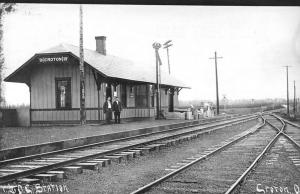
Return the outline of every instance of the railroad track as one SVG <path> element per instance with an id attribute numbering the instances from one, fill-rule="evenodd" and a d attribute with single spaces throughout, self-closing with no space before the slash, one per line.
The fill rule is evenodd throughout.
<path id="1" fill-rule="evenodd" d="M 278 154 L 272 154 L 272 150 L 278 149 L 278 144 L 282 144 L 285 148 L 284 152 L 287 153 L 289 158 L 293 163 L 296 169 L 300 170 L 300 156 L 299 154 L 300 148 L 297 142 L 300 138 L 299 133 L 300 129 L 295 127 L 286 129 L 286 122 L 281 118 L 273 114 L 271 115 L 264 115 L 264 123 L 254 129 L 250 129 L 239 135 L 233 137 L 211 148 L 204 152 L 180 162 L 177 168 L 170 169 L 170 173 L 136 190 L 131 194 L 142 193 L 245 193 L 254 192 L 254 190 L 245 189 L 243 186 L 249 182 L 257 182 L 257 179 L 262 180 L 260 176 L 255 175 L 264 173 L 265 176 L 271 175 L 265 172 L 263 167 L 258 171 L 254 170 L 260 167 L 261 161 L 265 160 L 267 164 L 272 164 L 276 161 Z M 274 190 L 276 189 L 270 187 L 259 188 L 255 191 L 265 192 L 265 188 Z M 275 188 L 279 190 L 288 191 L 287 187 L 277 187 Z M 251 174 L 251 180 L 246 181 L 246 178 Z M 295 183 L 294 187 L 299 188 Z M 294 191 L 300 192 L 299 189 Z M 292 134 L 291 137 L 287 133 Z"/>
<path id="2" fill-rule="evenodd" d="M 232 193 L 240 183 L 263 156 L 265 152 L 269 149 L 279 136 L 281 129 L 276 128 L 265 125 L 265 118 L 264 123 L 256 127 L 252 128 L 221 143 L 210 148 L 205 151 L 180 162 L 182 165 L 175 168 L 168 174 L 140 188 L 131 194 L 142 193 L 221 193 Z"/>
<path id="3" fill-rule="evenodd" d="M 243 194 L 254 193 L 299 193 L 300 171 L 300 153 L 293 144 L 288 139 L 281 135 L 278 139 L 273 146 L 264 157 L 255 170 L 250 173 L 246 179 L 240 186 L 237 193 Z"/>
<path id="4" fill-rule="evenodd" d="M 261 162 L 257 167 L 240 187 L 237 193 L 252 193 L 255 191 L 261 193 L 300 193 L 300 148 L 299 144 L 300 134 L 300 127 L 275 115 L 273 115 L 276 119 L 284 125 L 278 139 L 274 144 L 274 146 L 270 149 Z M 275 126 L 276 122 L 274 123 L 270 122 L 271 125 Z"/>
<path id="5" fill-rule="evenodd" d="M 119 162 L 156 149 L 160 149 L 165 146 L 171 145 L 181 141 L 187 140 L 198 137 L 205 133 L 209 133 L 229 126 L 252 120 L 257 118 L 257 115 L 248 115 L 227 120 L 217 121 L 213 123 L 205 123 L 201 125 L 191 126 L 183 128 L 171 129 L 170 130 L 157 133 L 143 135 L 106 142 L 102 143 L 79 147 L 42 154 L 20 158 L 12 159 L 0 162 L 0 184 L 10 183 L 33 183 L 43 181 L 53 181 L 64 177 L 65 172 L 68 171 L 80 173 L 83 168 L 86 169 L 98 170 L 112 162 Z"/>

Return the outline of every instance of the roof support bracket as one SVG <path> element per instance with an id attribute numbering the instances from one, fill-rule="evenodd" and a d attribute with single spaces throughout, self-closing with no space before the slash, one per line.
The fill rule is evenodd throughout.
<path id="1" fill-rule="evenodd" d="M 97 89 L 98 91 L 101 90 L 101 84 L 102 80 L 100 75 L 99 74 L 94 71 L 96 70 L 92 70 L 96 84 L 97 85 Z"/>

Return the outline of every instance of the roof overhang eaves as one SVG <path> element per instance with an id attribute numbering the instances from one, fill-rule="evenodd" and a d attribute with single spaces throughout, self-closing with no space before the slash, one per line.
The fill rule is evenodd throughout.
<path id="1" fill-rule="evenodd" d="M 165 86 L 165 87 L 169 86 L 179 88 L 191 89 L 191 87 L 184 86 L 174 85 L 164 84 L 160 84 L 161 86 Z M 156 84 L 156 83 L 155 82 L 155 84 Z"/>
<path id="2" fill-rule="evenodd" d="M 73 54 L 73 53 L 69 51 L 64 51 L 66 52 L 56 52 L 42 53 L 37 53 L 34 55 L 38 56 L 49 55 L 64 54 Z"/>
<path id="3" fill-rule="evenodd" d="M 17 73 L 23 69 L 29 64 L 30 64 L 30 62 L 38 55 L 36 54 L 33 56 L 22 65 L 9 75 L 4 79 L 4 81 L 8 82 L 12 82 L 23 83 L 25 82 L 19 82 L 11 80 Z"/>
<path id="4" fill-rule="evenodd" d="M 113 77 L 108 76 L 108 78 L 122 80 L 132 82 L 137 82 L 151 84 L 157 84 L 153 82 L 143 81 L 128 79 L 123 78 Z M 162 86 L 168 86 L 180 88 L 191 89 L 191 87 L 183 86 L 173 85 L 163 84 L 159 84 Z"/>

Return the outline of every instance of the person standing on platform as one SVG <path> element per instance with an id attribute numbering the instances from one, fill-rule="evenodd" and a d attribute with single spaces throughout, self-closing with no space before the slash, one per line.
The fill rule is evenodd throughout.
<path id="1" fill-rule="evenodd" d="M 112 115 L 112 110 L 111 97 L 107 97 L 107 99 L 104 103 L 103 107 L 103 111 L 105 115 L 106 120 L 106 124 L 110 124 L 111 123 Z"/>
<path id="2" fill-rule="evenodd" d="M 120 114 L 122 110 L 122 106 L 120 101 L 119 101 L 118 97 L 115 97 L 115 101 L 113 102 L 112 109 L 114 112 L 115 123 L 120 123 Z"/>

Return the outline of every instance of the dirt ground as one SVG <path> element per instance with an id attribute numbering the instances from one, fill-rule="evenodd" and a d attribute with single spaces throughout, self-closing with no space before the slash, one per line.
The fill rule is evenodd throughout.
<path id="1" fill-rule="evenodd" d="M 0 149 L 16 147 L 37 144 L 48 142 L 52 142 L 57 141 L 68 139 L 84 137 L 98 135 L 130 130 L 141 128 L 150 127 L 160 125 L 166 125 L 166 124 L 183 122 L 186 120 L 147 120 L 143 121 L 138 121 L 126 123 L 116 124 L 104 125 L 68 126 L 55 126 L 33 127 L 8 127 L 0 129 Z"/>

